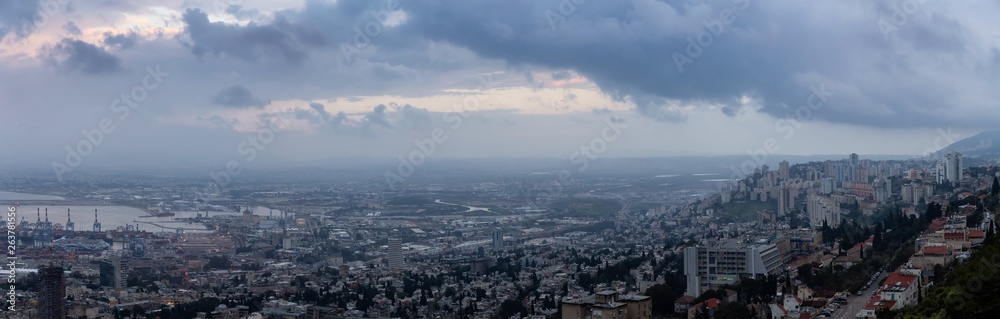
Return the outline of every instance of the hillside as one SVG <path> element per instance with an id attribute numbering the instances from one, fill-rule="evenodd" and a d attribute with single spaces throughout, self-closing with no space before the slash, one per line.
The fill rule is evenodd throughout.
<path id="1" fill-rule="evenodd" d="M 945 154 L 952 152 L 957 151 L 968 157 L 995 157 L 1000 156 L 1000 130 L 994 130 L 980 133 L 975 135 L 955 142 L 932 154 L 932 158 L 943 158 Z"/>

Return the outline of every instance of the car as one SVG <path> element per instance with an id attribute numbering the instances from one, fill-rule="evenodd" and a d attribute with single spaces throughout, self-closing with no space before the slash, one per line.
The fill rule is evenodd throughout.
<path id="1" fill-rule="evenodd" d="M 832 303 L 831 302 L 830 306 L 835 307 L 839 307 L 840 305 L 840 303 L 836 302 Z"/>

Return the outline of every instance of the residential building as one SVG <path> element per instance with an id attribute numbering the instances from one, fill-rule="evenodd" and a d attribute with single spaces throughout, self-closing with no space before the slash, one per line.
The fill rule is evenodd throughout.
<path id="1" fill-rule="evenodd" d="M 593 295 L 584 297 L 576 296 L 564 297 L 561 303 L 562 319 L 648 319 L 652 318 L 652 305 L 650 297 L 641 295 L 629 295 L 619 296 L 618 292 L 610 290 L 597 292 Z"/>
<path id="2" fill-rule="evenodd" d="M 829 198 L 827 197 L 816 195 L 809 195 L 807 201 L 807 213 L 809 217 L 810 226 L 813 228 L 820 228 L 824 222 L 830 227 L 835 227 L 839 226 L 842 218 L 842 212 L 838 205 Z"/>
<path id="3" fill-rule="evenodd" d="M 946 155 L 945 162 L 945 179 L 950 182 L 960 182 L 962 178 L 962 169 L 963 161 L 961 153 L 953 152 Z"/>
<path id="4" fill-rule="evenodd" d="M 38 269 L 39 279 L 38 319 L 64 319 L 66 316 L 66 294 L 64 272 L 63 267 L 53 266 Z"/>
<path id="5" fill-rule="evenodd" d="M 387 260 L 387 266 L 392 269 L 399 269 L 404 266 L 404 262 L 402 254 L 402 247 L 401 240 L 398 236 L 393 236 L 388 239 Z"/>
<path id="6" fill-rule="evenodd" d="M 759 275 L 776 274 L 780 269 L 782 258 L 781 254 L 775 245 L 771 243 L 744 243 L 734 239 L 727 240 L 707 242 L 694 247 L 686 247 L 684 251 L 684 272 L 687 278 L 686 295 L 697 296 L 705 291 L 718 288 L 724 285 L 737 283 L 741 277 L 755 277 Z"/>

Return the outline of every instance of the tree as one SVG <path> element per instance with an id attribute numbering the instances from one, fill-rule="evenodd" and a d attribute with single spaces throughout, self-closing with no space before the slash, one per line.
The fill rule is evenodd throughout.
<path id="1" fill-rule="evenodd" d="M 667 316 L 673 314 L 674 310 L 674 302 L 677 297 L 669 286 L 658 284 L 652 286 L 645 291 L 645 295 L 651 297 L 652 311 L 654 314 L 658 314 L 662 316 Z"/>
<path id="2" fill-rule="evenodd" d="M 834 238 L 832 230 L 829 226 L 826 220 L 824 220 L 822 224 L 821 232 L 822 234 L 822 239 L 824 243 L 829 243 L 833 242 Z"/>
<path id="3" fill-rule="evenodd" d="M 753 316 L 752 312 L 746 307 L 746 305 L 740 302 L 732 302 L 722 305 L 716 312 L 714 318 L 719 319 L 751 319 Z"/>
<path id="4" fill-rule="evenodd" d="M 884 230 L 884 228 L 881 222 L 877 222 L 879 223 L 876 223 L 874 232 L 873 236 L 873 240 L 872 244 L 873 248 L 878 247 L 878 246 L 882 241 L 883 234 Z"/>
<path id="5" fill-rule="evenodd" d="M 999 193 L 1000 195 L 1000 181 L 998 181 L 998 179 L 995 175 L 994 180 L 991 189 L 991 195 L 993 196 L 997 196 Z"/>
<path id="6" fill-rule="evenodd" d="M 519 314 L 522 316 L 528 315 L 527 310 L 521 302 L 516 300 L 507 299 L 501 304 L 500 311 L 500 318 L 509 318 L 515 315 Z"/>

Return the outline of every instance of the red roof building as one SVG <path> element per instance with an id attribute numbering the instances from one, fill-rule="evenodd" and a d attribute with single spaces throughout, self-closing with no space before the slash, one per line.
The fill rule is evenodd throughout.
<path id="1" fill-rule="evenodd" d="M 948 247 L 946 246 L 940 245 L 936 245 L 934 246 L 924 246 L 923 249 L 923 254 L 927 255 L 931 255 L 942 256 L 948 255 Z"/>

